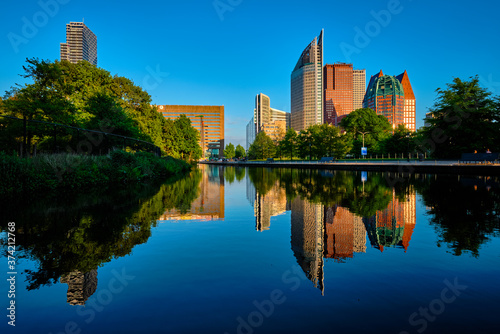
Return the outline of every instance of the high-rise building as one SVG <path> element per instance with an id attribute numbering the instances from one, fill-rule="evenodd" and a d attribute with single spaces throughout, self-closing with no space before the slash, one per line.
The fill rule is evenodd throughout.
<path id="1" fill-rule="evenodd" d="M 72 64 L 84 60 L 94 65 L 97 65 L 97 39 L 95 34 L 82 22 L 71 22 L 66 25 L 66 43 L 60 43 L 60 60 L 69 60 Z"/>
<path id="2" fill-rule="evenodd" d="M 353 105 L 354 98 L 353 95 L 353 86 L 354 82 L 353 73 L 353 65 L 345 63 L 337 63 L 332 65 L 328 64 L 324 66 L 324 71 L 323 75 L 324 83 L 324 114 L 323 122 L 337 126 L 341 119 L 354 110 Z"/>
<path id="3" fill-rule="evenodd" d="M 270 98 L 266 95 L 261 93 L 256 96 L 255 101 L 255 114 L 256 120 L 257 132 L 261 132 L 260 131 L 265 123 L 270 123 L 271 119 L 270 102 Z"/>
<path id="4" fill-rule="evenodd" d="M 370 108 L 378 114 L 386 117 L 391 125 L 395 128 L 399 125 L 404 123 L 404 99 L 405 99 L 403 87 L 400 81 L 395 76 L 383 75 L 382 70 L 376 75 L 371 77 L 364 99 L 363 104 L 364 108 Z"/>
<path id="5" fill-rule="evenodd" d="M 353 110 L 355 110 L 359 109 L 363 107 L 363 101 L 366 90 L 366 70 L 364 69 L 359 70 L 355 69 L 353 71 Z"/>
<path id="6" fill-rule="evenodd" d="M 210 156 L 222 157 L 224 148 L 224 106 L 200 106 L 178 105 L 158 105 L 157 109 L 165 118 L 174 120 L 183 114 L 191 121 L 192 126 L 200 132 L 200 144 L 203 153 L 203 157 L 207 157 L 207 151 Z"/>
<path id="7" fill-rule="evenodd" d="M 416 101 L 414 93 L 406 70 L 404 72 L 396 77 L 401 83 L 403 87 L 405 99 L 404 104 L 404 123 L 407 129 L 413 132 L 416 131 Z"/>
<path id="8" fill-rule="evenodd" d="M 416 131 L 416 99 L 406 70 L 401 74 L 397 76 L 385 76 L 381 70 L 378 74 L 372 76 L 368 85 L 363 103 L 363 107 L 371 108 L 379 114 L 386 116 L 394 128 L 403 123 L 407 129 L 411 131 Z"/>
<path id="9" fill-rule="evenodd" d="M 291 75 L 291 126 L 296 132 L 307 128 L 311 125 L 323 123 L 323 39 L 324 31 L 322 30 L 319 37 L 315 37 L 313 41 L 308 45 L 302 53 Z"/>
<path id="10" fill-rule="evenodd" d="M 255 97 L 255 103 L 254 116 L 247 125 L 247 136 L 246 138 L 247 150 L 255 139 L 256 135 L 263 130 L 273 141 L 277 141 L 281 140 L 287 130 L 290 126 L 290 113 L 276 109 L 270 107 L 270 99 L 267 95 L 260 93 Z"/>

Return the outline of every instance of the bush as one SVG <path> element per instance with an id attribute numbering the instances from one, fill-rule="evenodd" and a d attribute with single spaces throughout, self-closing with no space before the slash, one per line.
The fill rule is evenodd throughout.
<path id="1" fill-rule="evenodd" d="M 169 177 L 189 170 L 190 166 L 186 162 L 172 158 L 160 158 L 150 153 L 143 152 L 134 154 L 122 151 L 114 151 L 108 156 L 94 156 L 70 154 L 66 153 L 46 155 L 40 155 L 31 159 L 25 159 L 0 152 L 0 194 L 17 194 L 29 192 L 63 189 L 86 189 L 103 185 L 120 183 L 121 184 Z"/>

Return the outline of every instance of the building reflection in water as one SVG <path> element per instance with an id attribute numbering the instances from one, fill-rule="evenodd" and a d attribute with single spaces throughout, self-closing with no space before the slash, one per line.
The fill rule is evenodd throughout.
<path id="1" fill-rule="evenodd" d="M 254 209 L 254 213 L 256 220 L 256 231 L 262 231 L 269 230 L 270 226 L 271 217 L 282 215 L 291 209 L 287 206 L 286 189 L 281 188 L 277 180 L 269 192 L 265 194 L 261 194 L 255 191 L 255 187 L 253 187 L 249 178 L 247 178 L 247 197 Z"/>
<path id="2" fill-rule="evenodd" d="M 84 273 L 77 271 L 71 272 L 61 277 L 61 283 L 68 283 L 67 302 L 71 305 L 84 305 L 90 296 L 94 294 L 97 288 L 97 270 L 91 270 L 90 272 Z"/>
<path id="3" fill-rule="evenodd" d="M 178 209 L 167 210 L 157 220 L 162 221 L 191 220 L 208 221 L 222 219 L 225 217 L 224 188 L 224 171 L 223 167 L 215 166 L 206 166 L 205 170 L 202 174 L 202 178 L 199 187 L 199 196 L 192 203 L 190 209 L 186 212 L 182 212 Z"/>
<path id="4" fill-rule="evenodd" d="M 323 258 L 324 240 L 323 241 L 324 228 L 323 206 L 320 204 L 314 204 L 296 197 L 292 202 L 291 207 L 291 242 L 292 250 L 297 261 L 300 266 L 305 273 L 309 280 L 313 282 L 314 286 L 320 289 L 323 294 L 324 288 L 323 281 L 324 277 L 323 270 Z"/>
<path id="5" fill-rule="evenodd" d="M 324 258 L 332 258 L 340 262 L 344 259 L 353 257 L 354 253 L 366 253 L 366 230 L 362 218 L 352 213 L 347 209 L 337 205 L 336 206 L 324 208 L 325 242 Z"/>
<path id="6" fill-rule="evenodd" d="M 372 217 L 362 217 L 339 204 L 327 206 L 320 203 L 313 203 L 298 196 L 291 201 L 287 201 L 285 189 L 281 186 L 278 179 L 266 194 L 259 194 L 249 177 L 247 180 L 247 197 L 254 208 L 256 220 L 256 230 L 263 231 L 270 229 L 270 218 L 291 210 L 291 247 L 296 260 L 310 281 L 324 293 L 324 259 L 333 259 L 338 262 L 343 262 L 349 258 L 353 258 L 355 253 L 366 253 L 367 247 L 367 235 L 372 247 L 383 251 L 385 247 L 402 248 L 407 251 L 416 222 L 416 194 L 414 188 L 409 186 L 407 194 L 399 197 L 393 189 L 391 199 L 387 208 L 377 211 Z"/>
<path id="7" fill-rule="evenodd" d="M 404 200 L 398 198 L 393 190 L 392 199 L 387 208 L 378 212 L 372 217 L 364 217 L 363 221 L 366 227 L 371 246 L 379 249 L 383 252 L 385 247 L 396 247 L 404 248 L 405 252 L 408 248 L 416 222 L 416 196 L 415 192 L 412 188 Z"/>

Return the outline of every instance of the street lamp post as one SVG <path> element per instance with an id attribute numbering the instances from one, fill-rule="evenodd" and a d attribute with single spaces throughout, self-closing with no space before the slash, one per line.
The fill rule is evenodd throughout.
<path id="1" fill-rule="evenodd" d="M 365 147 L 364 138 L 365 134 L 371 133 L 369 132 L 364 132 L 358 131 L 361 135 L 362 133 L 362 139 L 363 137 L 362 142 L 362 147 Z M 365 157 L 366 156 L 363 156 L 363 160 Z"/>

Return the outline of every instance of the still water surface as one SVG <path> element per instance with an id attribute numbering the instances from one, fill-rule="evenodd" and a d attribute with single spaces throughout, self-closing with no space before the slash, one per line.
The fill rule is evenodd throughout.
<path id="1" fill-rule="evenodd" d="M 500 183 L 498 178 L 436 175 L 399 176 L 394 174 L 205 166 L 195 170 L 187 177 L 156 187 L 142 187 L 36 201 L 30 204 L 6 203 L 2 210 L 2 270 L 7 277 L 6 226 L 9 221 L 16 222 L 17 265 L 16 290 L 16 328 L 7 324 L 8 284 L 4 278 L 0 284 L 2 312 L 1 333 L 333 333 L 497 333 L 499 329 L 500 293 Z"/>

